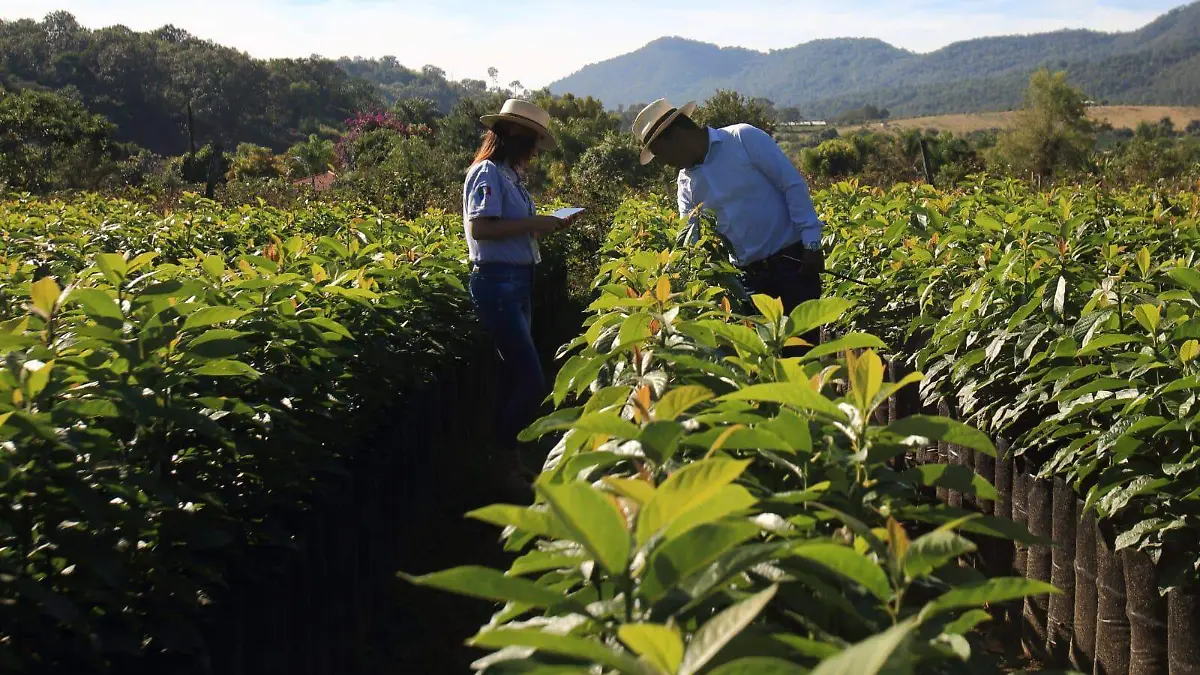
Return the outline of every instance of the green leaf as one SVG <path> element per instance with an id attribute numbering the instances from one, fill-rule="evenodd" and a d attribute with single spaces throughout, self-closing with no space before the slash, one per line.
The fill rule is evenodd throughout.
<path id="1" fill-rule="evenodd" d="M 1189 289 L 1194 292 L 1200 292 L 1200 271 L 1187 267 L 1178 267 L 1168 271 L 1168 275 L 1177 283 Z"/>
<path id="2" fill-rule="evenodd" d="M 1133 316 L 1141 326 L 1151 333 L 1156 332 L 1161 320 L 1161 309 L 1155 305 L 1149 304 L 1140 304 L 1133 310 Z"/>
<path id="3" fill-rule="evenodd" d="M 812 675 L 876 675 L 882 671 L 897 650 L 911 638 L 915 624 L 914 619 L 909 619 L 847 648 L 838 654 L 823 661 L 812 671 Z"/>
<path id="4" fill-rule="evenodd" d="M 1119 334 L 1104 334 L 1096 337 L 1087 343 L 1080 349 L 1076 353 L 1076 357 L 1090 356 L 1105 348 L 1116 345 L 1140 341 L 1140 338 Z"/>
<path id="5" fill-rule="evenodd" d="M 245 376 L 253 379 L 259 377 L 261 373 L 248 364 L 235 360 L 219 359 L 205 363 L 191 371 L 193 375 L 216 376 Z"/>
<path id="6" fill-rule="evenodd" d="M 206 327 L 235 320 L 247 314 L 247 310 L 226 306 L 203 307 L 188 315 L 181 330 L 188 330 L 196 328 Z"/>
<path id="7" fill-rule="evenodd" d="M 540 484 L 536 488 L 547 500 L 564 525 L 571 533 L 570 539 L 583 545 L 611 575 L 620 575 L 625 571 L 630 553 L 630 534 L 626 528 L 625 519 L 621 512 L 608 496 L 584 483 L 575 482 L 560 485 Z"/>
<path id="8" fill-rule="evenodd" d="M 760 313 L 767 321 L 771 325 L 777 325 L 783 317 L 784 310 L 782 302 L 777 298 L 763 294 L 756 294 L 751 297 L 753 303 Z"/>
<path id="9" fill-rule="evenodd" d="M 773 585 L 760 592 L 727 608 L 712 618 L 697 630 L 690 641 L 677 675 L 693 675 L 698 672 L 727 644 L 751 623 L 774 596 L 778 589 L 778 585 Z"/>
<path id="10" fill-rule="evenodd" d="M 781 659 L 772 657 L 753 656 L 738 659 L 725 664 L 711 671 L 708 675 L 805 675 L 808 671 L 802 667 Z"/>
<path id="11" fill-rule="evenodd" d="M 509 577 L 498 571 L 481 566 L 462 566 L 421 576 L 412 576 L 402 572 L 397 575 L 418 586 L 430 587 L 472 597 L 499 602 L 515 602 L 527 604 L 539 608 L 551 608 L 564 604 L 566 598 L 558 592 L 518 577 Z"/>
<path id="12" fill-rule="evenodd" d="M 0 414 L 0 428 L 2 428 L 7 420 L 12 416 L 13 412 L 6 413 Z"/>
<path id="13" fill-rule="evenodd" d="M 53 359 L 44 363 L 36 370 L 29 371 L 25 384 L 25 388 L 30 399 L 36 398 L 45 388 L 48 385 L 50 376 L 54 368 L 55 362 Z"/>
<path id="14" fill-rule="evenodd" d="M 577 407 L 558 410 L 537 420 L 519 434 L 518 439 L 523 442 L 532 441 L 554 431 L 570 428 L 571 424 L 580 417 L 583 408 Z"/>
<path id="15" fill-rule="evenodd" d="M 979 609 L 974 609 L 966 612 L 950 623 L 943 629 L 943 633 L 951 635 L 965 635 L 979 625 L 992 619 L 991 615 L 987 610 Z"/>
<path id="16" fill-rule="evenodd" d="M 618 636 L 623 643 L 638 655 L 666 674 L 676 673 L 682 661 L 684 650 L 684 644 L 677 630 L 664 625 L 644 623 L 622 625 L 618 630 Z"/>
<path id="17" fill-rule="evenodd" d="M 724 486 L 711 497 L 701 502 L 697 506 L 686 511 L 667 527 L 664 533 L 664 539 L 669 541 L 702 524 L 714 522 L 745 511 L 757 504 L 756 498 L 740 485 L 733 484 Z"/>
<path id="18" fill-rule="evenodd" d="M 81 288 L 72 292 L 70 296 L 71 300 L 78 303 L 89 317 L 104 325 L 119 327 L 123 322 L 123 315 L 115 299 L 103 290 L 92 288 Z"/>
<path id="19" fill-rule="evenodd" d="M 1048 583 L 1017 577 L 1001 577 L 952 589 L 926 605 L 921 612 L 922 621 L 947 611 L 965 608 L 978 608 L 986 605 L 1009 601 L 1029 596 L 1049 593 L 1060 594 L 1059 590 Z"/>
<path id="20" fill-rule="evenodd" d="M 746 522 L 719 522 L 700 525 L 658 547 L 648 558 L 637 593 L 652 603 L 657 602 L 678 583 L 710 565 L 728 551 L 756 536 L 760 530 L 756 525 Z"/>
<path id="21" fill-rule="evenodd" d="M 722 488 L 736 480 L 750 464 L 749 460 L 739 461 L 715 457 L 687 465 L 673 473 L 665 482 L 656 489 L 654 497 L 640 509 L 637 524 L 637 542 L 640 547 L 652 536 L 667 527 L 691 509 L 696 508 L 719 493 Z"/>
<path id="22" fill-rule="evenodd" d="M 870 406 L 883 386 L 884 369 L 881 358 L 873 350 L 869 350 L 857 356 L 852 354 L 848 355 L 847 360 L 850 388 L 859 409 L 864 412 L 869 412 Z"/>
<path id="23" fill-rule="evenodd" d="M 603 412 L 584 416 L 569 424 L 568 427 L 592 434 L 602 434 L 620 439 L 629 440 L 637 438 L 641 429 L 636 425 L 620 417 L 617 412 Z"/>
<path id="24" fill-rule="evenodd" d="M 815 328 L 831 323 L 840 319 L 853 303 L 848 300 L 837 297 L 806 301 L 799 305 L 791 312 L 788 330 L 788 337 L 801 335 Z"/>
<path id="25" fill-rule="evenodd" d="M 976 550 L 976 546 L 965 538 L 951 531 L 939 530 L 921 536 L 911 543 L 904 559 L 904 569 L 908 579 L 918 579 L 927 576 L 934 570 L 966 554 Z"/>
<path id="26" fill-rule="evenodd" d="M 886 430 L 899 436 L 906 437 L 915 436 L 937 441 L 943 441 L 979 451 L 996 458 L 996 449 L 989 437 L 984 433 L 968 425 L 944 417 L 920 415 L 911 415 L 890 424 Z"/>
<path id="27" fill-rule="evenodd" d="M 505 576 L 520 576 L 554 570 L 561 570 L 576 567 L 586 559 L 580 555 L 551 551 L 534 550 L 517 558 L 510 567 Z"/>
<path id="28" fill-rule="evenodd" d="M 877 563 L 850 547 L 836 544 L 803 544 L 792 550 L 793 555 L 814 562 L 835 574 L 841 576 L 862 586 L 882 602 L 886 602 L 892 595 L 892 589 L 885 572 Z"/>
<path id="29" fill-rule="evenodd" d="M 824 342 L 812 348 L 801 359 L 805 361 L 817 359 L 828 355 L 841 353 L 847 350 L 864 349 L 885 349 L 886 345 L 883 341 L 872 335 L 864 333 L 850 333 L 842 337 L 828 342 Z"/>
<path id="30" fill-rule="evenodd" d="M 95 259 L 98 267 L 109 282 L 114 286 L 118 286 L 125 280 L 128 270 L 126 261 L 122 255 L 113 253 L 104 253 L 96 255 Z"/>
<path id="31" fill-rule="evenodd" d="M 467 517 L 489 523 L 501 527 L 512 527 L 525 532 L 550 539 L 571 540 L 572 531 L 549 509 L 541 509 L 504 504 L 494 504 L 466 513 Z"/>
<path id="32" fill-rule="evenodd" d="M 920 484 L 924 486 L 941 487 L 975 495 L 986 500 L 994 500 L 998 498 L 998 494 L 993 486 L 987 480 L 973 472 L 970 468 L 961 465 L 927 464 L 913 468 L 910 472 L 914 472 Z"/>
<path id="33" fill-rule="evenodd" d="M 245 332 L 231 329 L 212 329 L 206 331 L 186 344 L 184 349 L 190 353 L 196 354 L 205 358 L 222 358 L 242 354 L 252 348 L 252 344 L 239 338 L 247 334 Z"/>
<path id="34" fill-rule="evenodd" d="M 59 297 L 62 291 L 54 279 L 48 275 L 31 284 L 31 300 L 34 311 L 44 318 L 48 318 L 52 316 Z"/>
<path id="35" fill-rule="evenodd" d="M 819 413 L 838 421 L 846 421 L 846 415 L 836 404 L 815 391 L 806 383 L 767 383 L 748 386 L 719 398 L 718 401 L 733 400 L 741 400 L 776 403 L 800 409 Z"/>
<path id="36" fill-rule="evenodd" d="M 646 675 L 646 669 L 627 653 L 606 647 L 597 641 L 572 635 L 557 635 L 534 629 L 517 629 L 503 628 L 481 632 L 469 641 L 470 646 L 498 649 L 514 646 L 532 647 L 541 652 L 563 656 L 601 665 L 616 670 L 625 675 Z"/>
<path id="37" fill-rule="evenodd" d="M 710 390 L 702 386 L 694 385 L 687 385 L 669 390 L 657 403 L 654 408 L 655 418 L 660 421 L 671 421 L 676 419 L 680 414 L 705 401 L 711 400 L 715 396 Z"/>
<path id="38" fill-rule="evenodd" d="M 660 465 L 670 460 L 678 448 L 679 441 L 684 432 L 683 426 L 677 423 L 660 421 L 649 424 L 642 429 L 637 438 L 646 456 Z"/>
<path id="39" fill-rule="evenodd" d="M 651 336 L 650 325 L 653 318 L 650 314 L 646 313 L 633 314 L 626 318 L 622 324 L 618 335 L 617 346 L 623 347 L 632 344 L 641 342 Z"/>
<path id="40" fill-rule="evenodd" d="M 315 317 L 306 321 L 305 323 L 316 326 L 326 331 L 337 335 L 346 339 L 353 339 L 353 336 L 347 328 L 341 324 L 327 317 Z"/>

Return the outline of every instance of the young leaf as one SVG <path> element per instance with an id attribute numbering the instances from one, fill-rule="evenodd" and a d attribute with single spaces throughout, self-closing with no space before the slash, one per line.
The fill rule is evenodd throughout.
<path id="1" fill-rule="evenodd" d="M 851 391 L 860 411 L 869 413 L 869 407 L 882 387 L 884 371 L 882 361 L 873 350 L 869 350 L 856 357 L 852 352 L 847 352 L 847 362 Z"/>
<path id="2" fill-rule="evenodd" d="M 776 326 L 783 317 L 783 303 L 777 298 L 762 294 L 755 294 L 752 298 L 753 303 L 760 313 L 767 321 L 771 326 Z"/>
<path id="3" fill-rule="evenodd" d="M 652 536 L 668 526 L 688 511 L 699 506 L 719 493 L 721 489 L 738 478 L 749 465 L 750 461 L 738 461 L 717 457 L 686 465 L 677 471 L 656 489 L 654 497 L 639 511 L 637 526 L 637 544 L 642 545 Z"/>
<path id="4" fill-rule="evenodd" d="M 110 253 L 97 254 L 95 259 L 98 267 L 109 282 L 114 286 L 118 286 L 125 280 L 128 270 L 126 261 L 120 254 Z"/>
<path id="5" fill-rule="evenodd" d="M 800 409 L 819 413 L 838 421 L 846 421 L 846 415 L 837 405 L 814 390 L 806 383 L 766 383 L 745 387 L 719 398 L 718 401 L 733 400 L 742 400 L 778 403 Z"/>
<path id="6" fill-rule="evenodd" d="M 31 294 L 32 306 L 35 312 L 47 319 L 52 316 L 59 297 L 61 293 L 61 289 L 52 277 L 46 276 L 33 283 L 31 287 Z"/>
<path id="7" fill-rule="evenodd" d="M 1150 333 L 1156 332 L 1161 320 L 1161 311 L 1158 306 L 1150 304 L 1140 304 L 1134 309 L 1133 314 L 1138 323 Z"/>
<path id="8" fill-rule="evenodd" d="M 727 644 L 751 623 L 774 596 L 778 589 L 778 585 L 773 585 L 758 593 L 733 605 L 713 617 L 697 630 L 690 641 L 677 675 L 693 675 L 701 670 Z"/>
<path id="9" fill-rule="evenodd" d="M 561 485 L 539 484 L 537 489 L 547 500 L 561 521 L 571 533 L 571 539 L 583 545 L 610 574 L 619 575 L 625 571 L 630 553 L 630 535 L 626 527 L 625 518 L 609 497 L 585 483 L 574 482 Z"/>
<path id="10" fill-rule="evenodd" d="M 671 421 L 676 419 L 680 414 L 705 401 L 712 399 L 714 395 L 710 390 L 702 386 L 694 385 L 687 385 L 669 390 L 657 403 L 654 410 L 655 418 L 660 421 Z"/>
<path id="11" fill-rule="evenodd" d="M 801 335 L 813 329 L 838 320 L 852 305 L 851 301 L 837 297 L 831 297 L 806 301 L 796 307 L 791 313 L 788 328 L 788 337 Z"/>
<path id="12" fill-rule="evenodd" d="M 676 673 L 682 661 L 684 650 L 684 645 L 677 629 L 658 624 L 638 623 L 622 625 L 618 630 L 618 638 L 636 654 L 640 656 L 664 673 L 669 674 Z"/>
<path id="13" fill-rule="evenodd" d="M 462 566 L 421 576 L 413 576 L 401 572 L 397 575 L 415 585 L 435 588 L 472 597 L 499 602 L 520 602 L 539 608 L 548 608 L 560 606 L 567 600 L 562 594 L 524 579 L 506 576 L 500 572 L 489 568 L 477 566 Z"/>
<path id="14" fill-rule="evenodd" d="M 707 567 L 722 555 L 758 534 L 759 527 L 749 522 L 721 522 L 700 525 L 658 547 L 648 559 L 637 593 L 651 603 L 657 602 L 679 582 Z"/>
<path id="15" fill-rule="evenodd" d="M 549 539 L 570 540 L 572 532 L 559 519 L 554 512 L 547 509 L 539 510 L 535 508 L 504 504 L 494 504 L 466 513 L 467 517 L 501 527 L 514 527 L 519 530 Z"/>

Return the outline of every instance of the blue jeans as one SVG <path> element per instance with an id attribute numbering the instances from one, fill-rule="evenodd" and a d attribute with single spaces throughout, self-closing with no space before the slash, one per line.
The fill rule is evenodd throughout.
<path id="1" fill-rule="evenodd" d="M 516 447 L 518 433 L 534 421 L 541 402 L 547 393 L 543 370 L 531 335 L 532 302 L 531 298 L 535 266 L 494 263 L 479 263 L 471 275 L 469 289 L 476 312 L 492 339 L 502 362 L 502 378 L 497 397 L 493 426 L 498 442 L 507 447 Z"/>

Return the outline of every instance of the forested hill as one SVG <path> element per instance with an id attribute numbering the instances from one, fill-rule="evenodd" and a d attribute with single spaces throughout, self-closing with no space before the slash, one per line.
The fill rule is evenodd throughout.
<path id="1" fill-rule="evenodd" d="M 1030 73 L 1042 66 L 1069 71 L 1072 81 L 1093 98 L 1136 104 L 1200 104 L 1200 1 L 1171 11 L 1139 30 L 1119 34 L 1074 30 L 1034 35 L 986 38 L 956 43 L 929 54 L 915 54 L 874 39 L 821 40 L 767 53 L 717 46 L 678 38 L 661 38 L 634 52 L 587 67 L 549 86 L 552 91 L 596 96 L 611 105 L 650 100 L 663 96 L 678 100 L 703 100 L 720 87 L 770 99 L 780 105 L 799 105 L 808 116 L 826 116 L 870 103 L 890 109 L 894 116 L 1003 109 L 1018 105 Z"/>

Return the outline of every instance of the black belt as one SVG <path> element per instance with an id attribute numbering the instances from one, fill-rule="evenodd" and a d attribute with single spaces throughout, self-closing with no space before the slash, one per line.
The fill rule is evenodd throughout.
<path id="1" fill-rule="evenodd" d="M 783 262 L 788 259 L 798 262 L 802 260 L 805 254 L 806 250 L 803 242 L 797 242 L 785 247 L 765 258 L 747 265 L 744 270 L 748 272 L 754 272 L 768 269 Z"/>

